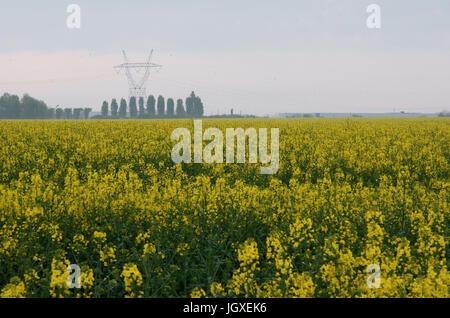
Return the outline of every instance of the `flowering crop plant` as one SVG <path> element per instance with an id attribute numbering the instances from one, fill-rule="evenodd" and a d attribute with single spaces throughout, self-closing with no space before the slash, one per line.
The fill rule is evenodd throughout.
<path id="1" fill-rule="evenodd" d="M 193 130 L 193 120 L 173 120 L 0 121 L 0 297 L 347 297 L 449 297 L 449 200 L 450 120 L 446 118 L 390 118 L 306 119 L 203 119 L 203 128 L 214 127 L 279 127 L 279 170 L 273 174 L 260 174 L 260 163 L 173 163 L 170 152 L 176 142 L 169 137 L 178 126 Z M 66 269 L 71 263 L 79 266 L 79 289 L 66 283 L 72 274 Z M 377 284 L 368 284 L 373 273 L 366 269 L 372 265 L 378 266 Z"/>

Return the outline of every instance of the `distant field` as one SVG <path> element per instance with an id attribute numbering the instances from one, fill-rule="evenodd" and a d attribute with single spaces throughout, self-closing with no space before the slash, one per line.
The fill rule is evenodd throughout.
<path id="1" fill-rule="evenodd" d="M 280 166 L 276 175 L 259 174 L 260 164 L 173 164 L 170 154 L 175 141 L 169 139 L 173 130 L 179 127 L 192 128 L 192 120 L 0 121 L 0 296 L 5 297 L 190 297 L 449 297 L 449 202 L 450 118 L 351 119 L 204 119 L 202 128 L 259 127 L 280 129 Z M 66 282 L 69 275 L 66 269 L 70 263 L 81 267 L 81 289 L 68 289 Z M 365 270 L 372 264 L 380 267 L 380 288 L 368 288 L 367 279 L 372 275 Z"/>

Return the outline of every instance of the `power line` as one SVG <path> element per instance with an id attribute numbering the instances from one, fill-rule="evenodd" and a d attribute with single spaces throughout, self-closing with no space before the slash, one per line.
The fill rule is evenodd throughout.
<path id="1" fill-rule="evenodd" d="M 128 81 L 129 87 L 129 98 L 134 97 L 133 96 L 137 98 L 141 97 L 146 98 L 146 87 L 150 74 L 150 69 L 155 68 L 159 69 L 163 66 L 157 64 L 151 63 L 152 53 L 153 55 L 153 50 L 152 50 L 147 60 L 147 62 L 143 63 L 130 63 L 126 54 L 125 51 L 122 51 L 125 63 L 115 66 L 114 68 L 118 73 L 122 70 L 124 70 Z M 132 71 L 136 73 L 140 73 L 143 69 L 144 73 L 139 80 L 135 80 L 134 75 Z"/>

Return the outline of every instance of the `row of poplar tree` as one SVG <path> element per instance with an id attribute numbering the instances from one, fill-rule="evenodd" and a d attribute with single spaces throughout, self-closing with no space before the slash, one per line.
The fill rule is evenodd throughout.
<path id="1" fill-rule="evenodd" d="M 157 100 L 151 94 L 145 102 L 143 97 L 138 99 L 137 101 L 135 97 L 130 98 L 128 105 L 126 100 L 122 98 L 119 106 L 115 98 L 110 105 L 105 101 L 102 106 L 101 113 L 101 118 L 127 118 L 125 117 L 138 118 L 173 117 L 203 117 L 204 109 L 201 99 L 192 92 L 190 96 L 186 98 L 185 105 L 182 99 L 178 99 L 176 105 L 172 98 L 167 99 L 167 104 L 163 96 L 159 96 Z M 20 98 L 16 95 L 5 93 L 0 98 L 0 118 L 9 119 L 88 119 L 93 108 L 61 108 L 57 106 L 56 108 L 50 108 L 42 101 L 25 94 Z"/>
<path id="2" fill-rule="evenodd" d="M 142 97 L 136 100 L 136 97 L 131 97 L 128 104 L 124 98 L 120 99 L 120 104 L 118 104 L 116 99 L 112 99 L 110 106 L 106 100 L 102 103 L 101 114 L 103 118 L 111 117 L 118 118 L 123 118 L 127 117 L 136 118 L 167 117 L 203 117 L 204 109 L 201 99 L 192 92 L 190 96 L 186 98 L 185 106 L 182 99 L 178 99 L 175 106 L 174 99 L 168 98 L 166 102 L 163 96 L 158 96 L 157 100 L 152 94 L 146 100 Z"/>

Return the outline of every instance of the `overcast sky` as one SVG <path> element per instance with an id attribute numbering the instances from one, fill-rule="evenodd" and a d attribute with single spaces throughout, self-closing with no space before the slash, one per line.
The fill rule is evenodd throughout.
<path id="1" fill-rule="evenodd" d="M 128 96 L 128 86 L 125 76 L 115 72 L 113 66 L 122 63 L 121 49 L 126 50 L 131 61 L 145 61 L 150 50 L 154 48 L 153 62 L 164 65 L 160 71 L 151 75 L 146 93 L 184 99 L 193 90 L 203 99 L 208 114 L 223 113 L 233 108 L 238 112 L 262 115 L 280 112 L 377 112 L 404 111 L 435 112 L 450 108 L 450 0 L 308 0 L 220 0 L 126 0 L 38 0 L 0 0 L 0 94 L 7 92 L 18 94 L 28 93 L 47 102 L 49 106 L 100 108 L 102 100 Z M 67 6 L 73 2 L 81 7 L 81 29 L 70 29 L 66 26 Z M 381 29 L 368 29 L 366 25 L 368 4 L 379 4 L 381 8 Z"/>

